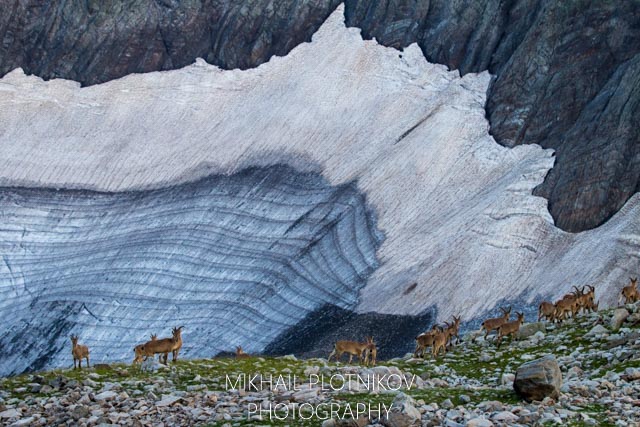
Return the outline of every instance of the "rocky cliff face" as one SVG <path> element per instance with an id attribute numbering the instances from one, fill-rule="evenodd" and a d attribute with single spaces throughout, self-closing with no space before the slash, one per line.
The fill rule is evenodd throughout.
<path id="1" fill-rule="evenodd" d="M 486 109 L 492 134 L 499 143 L 508 146 L 533 143 L 556 150 L 556 166 L 535 193 L 549 199 L 549 210 L 560 228 L 574 232 L 596 227 L 611 217 L 640 187 L 640 129 L 633 124 L 640 121 L 639 73 L 640 49 L 640 2 L 542 1 L 481 1 L 451 0 L 414 2 L 406 1 L 367 2 L 352 0 L 347 2 L 348 24 L 363 28 L 365 37 L 375 37 L 380 43 L 400 48 L 417 41 L 428 60 L 447 65 L 464 73 L 488 70 L 496 76 L 489 89 Z"/>
<path id="2" fill-rule="evenodd" d="M 180 70 L 132 75 L 88 88 L 67 80 L 44 81 L 15 69 L 0 80 L 0 183 L 8 187 L 0 191 L 2 261 L 0 265 L 0 319 L 14 319 L 1 339 L 3 372 L 20 371 L 28 360 L 35 366 L 58 366 L 70 362 L 66 337 L 73 330 L 94 349 L 94 360 L 130 360 L 132 346 L 154 332 L 166 334 L 178 319 L 186 324 L 185 349 L 190 356 L 211 354 L 240 344 L 252 351 L 327 351 L 333 338 L 360 338 L 371 330 L 394 356 L 411 345 L 412 328 L 426 328 L 433 317 L 442 322 L 454 313 L 473 320 L 507 299 L 511 305 L 534 305 L 539 298 L 556 298 L 576 285 L 595 284 L 602 307 L 616 302 L 620 287 L 640 268 L 640 196 L 633 196 L 614 217 L 596 229 L 573 234 L 555 228 L 545 199 L 531 195 L 555 163 L 552 152 L 533 144 L 503 148 L 489 134 L 484 107 L 491 76 L 487 73 L 461 75 L 426 61 L 417 44 L 399 52 L 362 39 L 359 29 L 345 27 L 342 6 L 313 34 L 312 41 L 295 47 L 289 54 L 248 70 L 222 70 L 201 60 Z M 322 326 L 340 321 L 347 324 L 337 331 Z"/>
<path id="3" fill-rule="evenodd" d="M 402 48 L 416 41 L 429 61 L 445 64 L 463 74 L 488 70 L 496 76 L 489 89 L 486 110 L 492 134 L 502 145 L 536 144 L 557 150 L 556 166 L 536 193 L 549 199 L 549 209 L 559 227 L 574 232 L 596 227 L 611 217 L 640 188 L 640 137 L 639 130 L 638 59 L 640 48 L 640 0 L 622 2 L 486 0 L 387 0 L 378 2 L 347 0 L 344 8 L 348 25 L 362 28 L 365 37 L 375 37 L 381 44 Z M 92 85 L 133 73 L 180 68 L 198 57 L 226 69 L 255 67 L 275 55 L 283 55 L 311 36 L 340 2 L 333 0 L 271 2 L 267 0 L 243 2 L 194 0 L 188 2 L 167 0 L 122 2 L 118 1 L 31 1 L 3 0 L 0 21 L 0 76 L 18 67 L 46 79 L 61 77 Z"/>

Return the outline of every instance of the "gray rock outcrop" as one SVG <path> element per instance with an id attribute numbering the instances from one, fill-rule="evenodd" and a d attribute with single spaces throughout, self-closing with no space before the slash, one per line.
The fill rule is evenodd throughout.
<path id="1" fill-rule="evenodd" d="M 562 374 L 556 359 L 553 355 L 548 355 L 541 358 L 527 362 L 522 365 L 517 369 L 513 386 L 517 394 L 528 401 L 540 401 L 546 397 L 558 398 L 562 384 Z"/>
<path id="2" fill-rule="evenodd" d="M 401 392 L 396 395 L 391 406 L 387 417 L 383 417 L 382 424 L 387 427 L 413 427 L 421 425 L 421 416 L 420 412 L 416 407 L 416 401 L 411 397 Z"/>
<path id="3" fill-rule="evenodd" d="M 362 28 L 364 37 L 374 37 L 382 44 L 402 48 L 417 41 L 428 60 L 444 64 L 464 74 L 489 70 L 495 77 L 488 94 L 486 109 L 494 137 L 505 146 L 534 143 L 556 150 L 558 163 L 535 193 L 549 199 L 549 209 L 558 226 L 571 232 L 594 228 L 609 219 L 640 187 L 640 128 L 636 125 L 640 112 L 640 1 L 619 2 L 488 0 L 393 0 L 377 2 L 346 0 L 345 13 L 348 25 Z M 3 0 L 0 21 L 0 76 L 18 67 L 47 79 L 62 77 L 90 85 L 131 74 L 184 67 L 198 57 L 226 69 L 255 67 L 275 55 L 284 55 L 301 42 L 307 41 L 340 2 L 336 0 L 271 2 L 264 0 L 211 2 L 200 0 L 186 2 L 134 0 L 125 7 L 118 0 L 84 2 Z"/>

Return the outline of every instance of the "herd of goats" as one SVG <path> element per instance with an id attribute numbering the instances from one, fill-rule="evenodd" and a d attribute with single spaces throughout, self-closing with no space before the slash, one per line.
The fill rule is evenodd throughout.
<path id="1" fill-rule="evenodd" d="M 595 287 L 588 285 L 579 289 L 574 285 L 573 290 L 554 303 L 543 301 L 538 308 L 538 321 L 545 320 L 560 323 L 571 317 L 575 317 L 582 312 L 598 311 L 598 304 L 595 299 Z M 432 329 L 417 336 L 414 357 L 425 357 L 428 348 L 431 347 L 431 356 L 437 359 L 440 353 L 446 354 L 446 350 L 459 342 L 460 317 L 453 315 L 453 321 L 440 325 L 434 325 Z M 151 335 L 151 340 L 134 348 L 134 364 L 159 354 L 160 362 L 166 364 L 168 360 L 168 354 L 172 353 L 174 363 L 182 346 L 182 326 L 172 329 L 172 337 L 159 339 L 155 335 Z M 345 352 L 349 356 L 349 365 L 355 355 L 364 365 L 375 365 L 377 350 L 373 337 L 368 337 L 365 342 L 349 341 L 337 341 L 328 357 L 327 361 L 334 357 L 337 362 Z M 524 313 L 517 313 L 517 320 L 510 320 L 511 309 L 500 308 L 503 316 L 487 319 L 482 322 L 480 331 L 485 330 L 485 340 L 492 331 L 496 331 L 496 343 L 498 348 L 505 337 L 515 337 L 524 321 Z M 78 368 L 81 368 L 82 359 L 86 359 L 87 368 L 89 365 L 89 350 L 87 346 L 78 344 L 78 337 L 71 335 L 74 370 L 78 361 Z M 622 288 L 620 299 L 627 304 L 640 301 L 640 291 L 637 286 L 637 278 L 631 278 L 629 284 Z M 236 347 L 236 358 L 242 359 L 251 357 L 240 348 Z"/>

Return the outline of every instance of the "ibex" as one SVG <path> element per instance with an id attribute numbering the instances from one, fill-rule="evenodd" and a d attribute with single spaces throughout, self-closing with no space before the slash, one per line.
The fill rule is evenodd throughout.
<path id="1" fill-rule="evenodd" d="M 496 330 L 503 324 L 509 321 L 511 311 L 511 307 L 507 309 L 501 308 L 500 309 L 503 313 L 502 317 L 495 318 L 491 318 L 484 321 L 481 326 L 480 330 L 484 329 L 486 332 L 484 338 L 486 339 L 488 335 L 491 331 Z"/>
<path id="2" fill-rule="evenodd" d="M 566 294 L 563 298 L 555 303 L 554 317 L 556 321 L 561 322 L 565 320 L 569 317 L 569 314 L 573 315 L 576 311 L 576 307 L 578 306 L 577 300 L 577 296 L 574 294 Z"/>
<path id="3" fill-rule="evenodd" d="M 460 322 L 461 318 L 453 315 L 453 321 L 450 325 L 447 321 L 447 329 L 446 329 L 448 344 L 451 348 L 454 344 L 453 338 L 456 337 L 456 344 L 458 344 L 460 340 L 459 335 Z"/>
<path id="4" fill-rule="evenodd" d="M 153 339 L 144 344 L 136 346 L 134 349 L 135 356 L 134 363 L 142 362 L 142 356 L 147 357 L 152 356 L 156 354 L 160 354 L 160 362 L 166 364 L 168 361 L 168 355 L 171 351 L 173 354 L 173 361 L 176 361 L 180 349 L 182 345 L 181 332 L 183 326 L 172 329 L 173 335 L 171 338 Z"/>
<path id="5" fill-rule="evenodd" d="M 177 360 L 179 352 L 182 346 L 182 340 L 181 333 L 184 326 L 181 326 L 177 328 L 173 328 L 172 333 L 172 337 L 174 344 L 172 349 L 173 363 Z M 166 364 L 166 359 L 167 357 L 165 354 L 165 362 Z"/>
<path id="6" fill-rule="evenodd" d="M 597 311 L 598 305 L 595 300 L 595 287 L 590 285 L 586 285 L 581 289 L 580 294 L 579 301 L 580 309 L 587 313 L 591 311 Z M 585 287 L 589 289 L 586 293 L 584 291 Z"/>
<path id="7" fill-rule="evenodd" d="M 544 318 L 545 319 L 550 321 L 554 321 L 554 319 L 555 307 L 553 303 L 545 301 L 544 301 L 540 303 L 538 313 L 539 313 L 538 317 L 538 321 L 539 321 Z"/>
<path id="8" fill-rule="evenodd" d="M 416 348 L 414 353 L 414 357 L 424 357 L 427 348 L 433 346 L 433 343 L 435 335 L 438 331 L 436 329 L 435 324 L 431 331 L 422 333 L 415 338 L 416 342 Z"/>
<path id="9" fill-rule="evenodd" d="M 636 301 L 640 300 L 640 293 L 637 287 L 637 278 L 630 278 L 630 283 L 622 289 L 621 294 L 620 300 L 625 299 L 625 304 L 635 303 Z"/>
<path id="10" fill-rule="evenodd" d="M 338 362 L 343 353 L 349 353 L 349 364 L 351 364 L 353 356 L 358 356 L 361 362 L 365 361 L 364 360 L 363 354 L 369 344 L 374 342 L 372 337 L 368 337 L 366 342 L 362 343 L 353 341 L 338 341 L 334 344 L 334 348 L 326 360 L 329 361 L 335 355 Z"/>
<path id="11" fill-rule="evenodd" d="M 135 355 L 133 363 L 139 363 L 143 361 L 143 356 L 145 361 L 150 357 L 154 357 L 154 354 L 149 352 L 145 350 L 145 344 L 141 344 L 134 347 L 134 353 Z M 150 337 L 151 341 L 156 341 L 157 339 L 157 335 L 152 333 Z"/>
<path id="12" fill-rule="evenodd" d="M 376 366 L 377 352 L 377 348 L 373 340 L 373 337 L 370 337 L 367 342 L 367 346 L 364 352 L 364 364 L 367 366 L 371 365 L 372 366 Z"/>
<path id="13" fill-rule="evenodd" d="M 497 347 L 499 347 L 501 343 L 503 337 L 508 336 L 516 337 L 514 336 L 518 331 L 520 327 L 524 322 L 524 314 L 517 312 L 517 320 L 512 321 L 502 324 L 498 329 Z"/>
<path id="14" fill-rule="evenodd" d="M 444 355 L 446 353 L 446 345 L 448 336 L 446 330 L 440 330 L 435 333 L 432 348 L 432 355 L 434 359 L 437 359 L 441 349 Z"/>
<path id="15" fill-rule="evenodd" d="M 78 369 L 81 369 L 81 363 L 83 358 L 86 358 L 87 367 L 90 367 L 89 356 L 89 350 L 87 346 L 78 344 L 78 336 L 73 335 L 71 336 L 72 348 L 72 353 L 74 364 L 74 369 L 76 369 L 76 359 L 78 362 Z"/>
<path id="16" fill-rule="evenodd" d="M 244 352 L 241 346 L 237 346 L 236 349 L 236 353 L 235 357 L 238 359 L 243 359 L 250 358 L 250 355 Z"/>

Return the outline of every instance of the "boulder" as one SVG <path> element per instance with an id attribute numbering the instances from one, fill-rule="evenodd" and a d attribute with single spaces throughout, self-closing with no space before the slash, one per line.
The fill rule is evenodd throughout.
<path id="1" fill-rule="evenodd" d="M 421 416 L 420 412 L 416 407 L 416 403 L 413 398 L 401 392 L 395 397 L 388 414 L 381 419 L 382 424 L 388 427 L 406 427 L 421 426 Z"/>
<path id="2" fill-rule="evenodd" d="M 624 308 L 619 308 L 614 311 L 610 320 L 609 325 L 612 330 L 618 330 L 622 325 L 629 315 L 629 312 Z"/>
<path id="3" fill-rule="evenodd" d="M 523 324 L 520 328 L 516 335 L 517 339 L 521 339 L 530 337 L 538 332 L 542 332 L 542 333 L 546 332 L 546 327 L 545 323 L 541 322 L 535 322 L 533 323 Z"/>
<path id="4" fill-rule="evenodd" d="M 546 397 L 550 397 L 555 398 L 559 397 L 560 388 L 562 385 L 562 375 L 557 361 L 553 355 L 547 355 L 543 357 L 523 364 L 517 369 L 514 382 L 514 389 L 518 395 L 528 401 L 536 400 L 540 401 Z"/>

